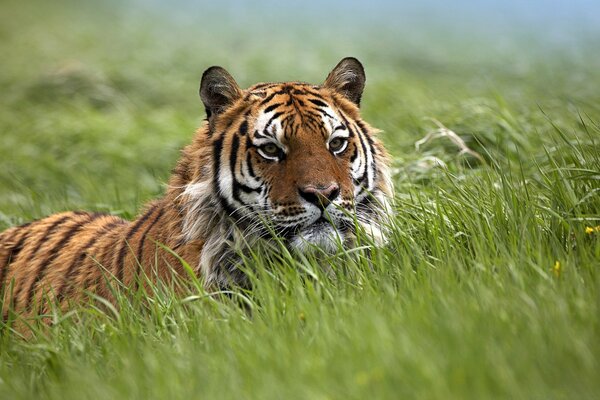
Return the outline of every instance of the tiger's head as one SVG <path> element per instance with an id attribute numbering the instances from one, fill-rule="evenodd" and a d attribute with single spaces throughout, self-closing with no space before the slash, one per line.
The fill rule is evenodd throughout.
<path id="1" fill-rule="evenodd" d="M 359 228 L 379 243 L 385 242 L 385 229 L 382 222 L 392 190 L 387 154 L 372 128 L 361 119 L 359 111 L 360 102 L 365 83 L 365 74 L 361 63 L 354 58 L 344 58 L 330 73 L 322 86 L 298 82 L 259 83 L 243 91 L 229 73 L 220 67 L 210 67 L 202 76 L 200 94 L 207 116 L 207 124 L 199 130 L 193 143 L 184 150 L 184 155 L 175 171 L 175 185 L 182 188 L 184 222 L 182 227 L 184 240 L 203 240 L 200 267 L 209 280 L 226 281 L 236 274 L 231 265 L 225 265 L 230 258 L 232 243 L 252 243 L 253 239 L 276 234 L 293 250 L 304 251 L 316 247 L 328 252 L 335 252 L 341 246 L 352 246 Z"/>

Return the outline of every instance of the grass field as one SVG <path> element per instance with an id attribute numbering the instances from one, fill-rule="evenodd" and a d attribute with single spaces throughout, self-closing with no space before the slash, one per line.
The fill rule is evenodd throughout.
<path id="1" fill-rule="evenodd" d="M 329 262 L 338 272 L 335 277 L 323 276 L 313 261 L 257 255 L 249 260 L 259 271 L 252 294 L 238 292 L 225 299 L 206 296 L 200 289 L 184 299 L 164 290 L 147 304 L 136 296 L 122 298 L 119 310 L 101 310 L 92 306 L 54 317 L 57 324 L 25 341 L 4 327 L 0 328 L 0 399 L 151 399 L 240 398 L 275 399 L 454 398 L 591 399 L 600 397 L 600 227 L 600 175 L 600 56 L 593 45 L 598 37 L 588 31 L 559 44 L 517 30 L 496 40 L 490 35 L 448 34 L 441 25 L 395 27 L 370 21 L 357 33 L 344 17 L 328 24 L 322 15 L 310 23 L 262 15 L 269 23 L 214 7 L 193 13 L 187 8 L 174 12 L 108 2 L 103 8 L 86 2 L 4 2 L 0 19 L 0 229 L 68 209 L 98 210 L 132 218 L 144 202 L 160 195 L 179 152 L 205 116 L 196 92 L 201 71 L 214 63 L 228 68 L 242 86 L 269 80 L 303 80 L 319 83 L 342 56 L 354 55 L 363 61 L 368 75 L 362 116 L 378 129 L 393 158 L 396 214 L 389 219 L 394 232 L 388 247 L 373 250 L 369 264 L 365 251 L 333 257 Z M 415 143 L 439 128 L 436 122 L 456 133 L 477 156 L 463 152 L 451 139 L 438 135 L 416 148 Z"/>

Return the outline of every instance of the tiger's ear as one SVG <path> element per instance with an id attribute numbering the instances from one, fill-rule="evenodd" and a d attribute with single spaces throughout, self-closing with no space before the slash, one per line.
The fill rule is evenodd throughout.
<path id="1" fill-rule="evenodd" d="M 202 101 L 206 109 L 208 120 L 212 116 L 217 115 L 223 111 L 236 100 L 242 96 L 242 91 L 232 76 L 222 67 L 214 66 L 207 69 L 202 75 L 199 92 Z"/>
<path id="2" fill-rule="evenodd" d="M 333 70 L 329 74 L 323 86 L 334 90 L 341 94 L 359 107 L 366 80 L 364 69 L 361 63 L 356 58 L 348 57 L 341 60 Z"/>

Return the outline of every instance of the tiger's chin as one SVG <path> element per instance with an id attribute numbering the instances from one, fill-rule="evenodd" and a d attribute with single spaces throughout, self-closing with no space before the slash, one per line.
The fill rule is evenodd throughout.
<path id="1" fill-rule="evenodd" d="M 294 250 L 300 253 L 321 253 L 334 254 L 339 252 L 356 246 L 358 237 L 365 239 L 367 244 L 378 246 L 385 245 L 388 241 L 388 229 L 380 223 L 377 218 L 372 218 L 369 222 L 358 221 L 360 234 L 357 235 L 353 226 L 347 223 L 341 223 L 342 227 L 337 226 L 321 218 L 314 223 L 297 230 L 294 235 L 288 238 L 289 247 Z"/>
<path id="2" fill-rule="evenodd" d="M 296 251 L 303 253 L 309 253 L 317 251 L 321 251 L 330 254 L 334 254 L 347 245 L 347 234 L 341 231 L 327 222 L 317 222 L 298 231 L 290 240 L 290 247 Z"/>

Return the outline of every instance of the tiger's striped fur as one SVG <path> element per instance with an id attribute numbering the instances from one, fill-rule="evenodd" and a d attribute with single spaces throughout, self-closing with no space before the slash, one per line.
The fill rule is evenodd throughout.
<path id="1" fill-rule="evenodd" d="M 328 251 L 336 251 L 338 242 L 350 247 L 356 235 L 356 222 L 379 243 L 385 240 L 384 220 L 392 190 L 386 153 L 371 127 L 360 118 L 359 105 L 365 80 L 362 66 L 356 59 L 346 58 L 331 72 L 322 86 L 296 82 L 257 84 L 246 90 L 240 89 L 230 75 L 220 67 L 211 67 L 203 75 L 200 92 L 207 114 L 207 122 L 197 131 L 192 143 L 185 148 L 172 174 L 164 197 L 150 203 L 136 219 L 130 222 L 111 215 L 81 212 L 65 212 L 7 230 L 0 234 L 0 285 L 4 286 L 3 312 L 5 319 L 9 306 L 21 314 L 34 313 L 47 309 L 50 300 L 66 307 L 70 301 L 80 299 L 84 290 L 111 299 L 107 277 L 113 277 L 127 287 L 135 285 L 140 274 L 167 280 L 175 273 L 181 275 L 185 273 L 179 259 L 163 247 L 170 249 L 192 266 L 209 287 L 243 283 L 245 277 L 236 267 L 236 251 L 261 239 L 267 239 L 274 232 L 282 236 L 290 248 L 302 252 L 314 245 Z"/>

